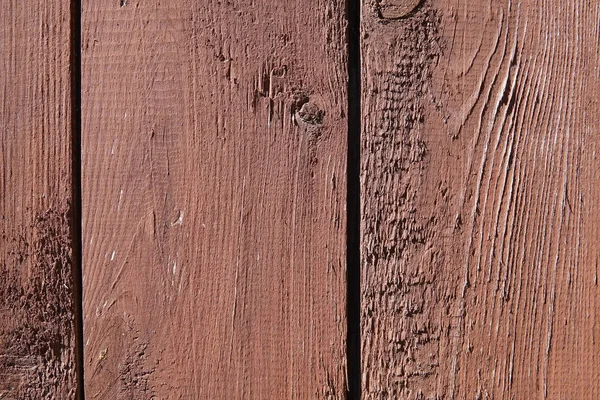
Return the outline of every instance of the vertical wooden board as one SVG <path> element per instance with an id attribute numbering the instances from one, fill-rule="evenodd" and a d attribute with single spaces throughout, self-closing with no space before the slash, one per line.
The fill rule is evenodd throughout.
<path id="1" fill-rule="evenodd" d="M 71 139 L 70 20 L 70 3 L 66 1 L 41 1 L 37 2 L 3 1 L 0 7 L 0 317 L 0 399 L 74 399 L 76 392 L 74 305 L 73 300 L 71 214 Z"/>
<path id="2" fill-rule="evenodd" d="M 86 396 L 98 399 L 190 399 L 343 398 L 345 389 L 345 286 L 346 56 L 344 3 L 336 0 L 299 3 L 276 1 L 88 1 L 84 2 L 83 19 L 82 139 L 83 209 L 84 340 Z"/>
<path id="3" fill-rule="evenodd" d="M 468 2 L 453 0 L 400 1 L 363 1 L 362 17 L 363 121 L 361 176 L 362 203 L 361 235 L 362 267 L 361 310 L 363 398 L 442 399 L 596 399 L 600 394 L 599 293 L 598 278 L 600 191 L 599 137 L 599 4 L 594 1 L 510 1 Z"/>

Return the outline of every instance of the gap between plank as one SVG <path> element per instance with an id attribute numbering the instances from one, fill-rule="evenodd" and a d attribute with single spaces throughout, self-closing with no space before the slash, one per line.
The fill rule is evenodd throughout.
<path id="1" fill-rule="evenodd" d="M 70 39 L 71 107 L 71 133 L 72 137 L 71 148 L 72 199 L 71 212 L 72 264 L 73 296 L 75 336 L 76 377 L 77 379 L 76 400 L 85 400 L 84 385 L 83 322 L 83 311 L 82 294 L 83 290 L 82 279 L 82 220 L 81 197 L 81 130 L 82 125 L 81 110 L 81 24 L 81 0 L 71 0 L 70 7 Z"/>
<path id="2" fill-rule="evenodd" d="M 360 287 L 360 161 L 361 129 L 361 77 L 360 22 L 360 0 L 346 0 L 346 11 L 348 22 L 347 38 L 348 42 L 348 142 L 347 165 L 347 276 L 347 368 L 348 390 L 346 398 L 350 400 L 359 400 L 361 396 L 361 355 L 360 300 L 361 296 Z"/>

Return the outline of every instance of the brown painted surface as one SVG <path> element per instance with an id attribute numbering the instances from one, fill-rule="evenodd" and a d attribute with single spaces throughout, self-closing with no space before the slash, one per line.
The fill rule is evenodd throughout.
<path id="1" fill-rule="evenodd" d="M 84 359 L 88 399 L 344 399 L 346 387 L 346 234 L 347 74 L 345 4 L 334 0 L 297 3 L 261 0 L 252 2 L 84 1 L 83 20 L 83 139 Z M 371 399 L 600 399 L 600 372 L 598 261 L 600 246 L 599 74 L 600 6 L 594 0 L 463 2 L 456 0 L 365 0 L 362 8 L 361 273 L 362 398 Z M 71 142 L 70 5 L 63 1 L 30 3 L 10 1 L 0 9 L 0 399 L 75 399 L 76 395 L 73 262 Z"/>
<path id="2" fill-rule="evenodd" d="M 339 1 L 290 2 L 256 1 L 85 1 L 83 5 L 83 256 L 85 373 L 86 397 L 98 399 L 248 399 L 343 398 L 345 387 L 345 282 L 346 58 L 344 3 Z"/>
<path id="3" fill-rule="evenodd" d="M 70 13 L 68 1 L 46 1 L 32 2 L 4 1 L 0 6 L 0 167 L 0 399 L 74 399 L 76 390 L 74 314 L 73 310 L 72 255 L 70 225 L 71 181 L 71 141 L 70 40 Z"/>
<path id="4" fill-rule="evenodd" d="M 424 2 L 408 16 L 398 19 L 384 19 L 376 2 L 366 2 L 362 11 L 363 136 L 362 141 L 362 341 L 363 399 L 599 399 L 600 347 L 598 268 L 600 212 L 599 110 L 599 4 L 595 1 L 507 1 L 473 2 L 438 0 Z"/>

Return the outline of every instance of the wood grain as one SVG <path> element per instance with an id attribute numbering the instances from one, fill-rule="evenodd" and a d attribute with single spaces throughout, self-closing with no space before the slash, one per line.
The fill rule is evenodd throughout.
<path id="1" fill-rule="evenodd" d="M 3 1 L 0 7 L 0 177 L 0 399 L 74 399 L 76 394 L 75 341 L 72 268 L 71 201 L 71 148 L 70 5 L 68 1 L 44 1 L 37 2 Z"/>
<path id="2" fill-rule="evenodd" d="M 368 399 L 597 399 L 600 394 L 599 294 L 598 277 L 600 193 L 599 134 L 599 4 L 592 0 L 463 2 L 456 0 L 425 0 L 410 15 L 398 20 L 383 19 L 379 2 L 362 2 L 363 124 L 361 182 L 362 321 L 363 398 Z"/>
<path id="3" fill-rule="evenodd" d="M 345 201 L 347 80 L 344 5 L 341 1 L 286 2 L 278 1 L 89 1 L 84 2 L 82 107 L 83 129 L 83 241 L 85 372 L 86 396 L 96 399 L 276 399 L 343 398 L 345 389 Z"/>

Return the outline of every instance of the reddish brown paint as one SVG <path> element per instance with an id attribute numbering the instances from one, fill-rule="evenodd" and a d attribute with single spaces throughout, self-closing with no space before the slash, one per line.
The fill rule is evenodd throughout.
<path id="1" fill-rule="evenodd" d="M 255 2 L 92 1 L 83 2 L 83 225 L 86 389 L 88 398 L 121 399 L 180 398 L 344 398 L 346 387 L 345 237 L 346 233 L 347 72 L 345 4 L 334 0 L 307 3 Z M 599 145 L 598 3 L 590 0 L 470 2 L 454 0 L 365 0 L 362 9 L 361 273 L 362 390 L 364 399 L 532 399 L 598 399 L 598 263 Z M 0 6 L 0 163 L 0 399 L 44 398 L 73 399 L 76 395 L 72 216 L 72 113 L 70 5 L 63 1 L 31 4 L 11 1 Z"/>
<path id="2" fill-rule="evenodd" d="M 600 356 L 598 318 L 600 299 L 597 282 L 600 166 L 596 153 L 600 140 L 598 133 L 598 3 L 594 1 L 519 1 L 467 2 L 455 0 L 424 1 L 414 12 L 399 20 L 381 19 L 380 2 L 366 3 L 362 11 L 363 62 L 362 215 L 362 338 L 363 399 L 598 399 Z"/>
<path id="3" fill-rule="evenodd" d="M 316 1 L 311 4 L 263 0 L 251 2 L 200 2 L 128 1 L 124 4 L 96 0 L 83 3 L 83 238 L 85 378 L 87 396 L 99 399 L 212 399 L 343 398 L 345 389 L 345 283 L 346 55 L 344 5 L 341 1 Z"/>
<path id="4" fill-rule="evenodd" d="M 73 262 L 71 227 L 71 108 L 70 51 L 70 5 L 68 1 L 44 1 L 35 2 L 4 1 L 0 6 L 0 318 L 0 399 L 74 399 L 76 394 L 75 341 L 72 268 Z"/>

